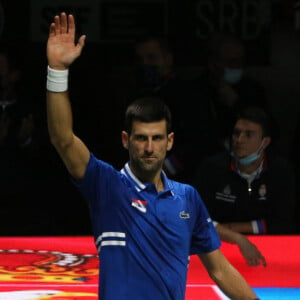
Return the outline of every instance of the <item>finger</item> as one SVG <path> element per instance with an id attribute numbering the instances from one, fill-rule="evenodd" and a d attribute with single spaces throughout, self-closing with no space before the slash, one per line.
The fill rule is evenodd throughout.
<path id="1" fill-rule="evenodd" d="M 75 25 L 74 16 L 70 14 L 69 16 L 68 14 L 68 29 L 69 33 L 74 35 L 75 37 Z"/>
<path id="2" fill-rule="evenodd" d="M 249 262 L 249 266 L 255 266 L 255 262 L 252 258 Z"/>
<path id="3" fill-rule="evenodd" d="M 258 266 L 260 263 L 258 259 L 254 259 L 256 260 L 253 260 L 252 265 L 254 266 Z"/>
<path id="4" fill-rule="evenodd" d="M 68 31 L 68 26 L 67 17 L 66 13 L 62 12 L 60 18 L 60 32 L 63 33 L 67 33 Z"/>
<path id="5" fill-rule="evenodd" d="M 79 38 L 77 46 L 79 49 L 79 51 L 81 51 L 85 44 L 86 35 L 83 35 Z"/>
<path id="6" fill-rule="evenodd" d="M 263 257 L 261 257 L 261 260 L 264 267 L 268 266 L 267 265 L 266 259 Z"/>
<path id="7" fill-rule="evenodd" d="M 250 266 L 256 266 L 260 265 L 260 260 L 257 258 L 248 258 L 247 260 L 247 264 Z"/>
<path id="8" fill-rule="evenodd" d="M 55 23 L 51 23 L 50 25 L 49 32 L 49 36 L 51 37 L 55 36 Z"/>
<path id="9" fill-rule="evenodd" d="M 56 35 L 60 34 L 60 18 L 59 16 L 55 16 L 54 19 L 54 25 L 55 23 L 54 27 L 56 28 L 54 28 L 55 34 Z"/>

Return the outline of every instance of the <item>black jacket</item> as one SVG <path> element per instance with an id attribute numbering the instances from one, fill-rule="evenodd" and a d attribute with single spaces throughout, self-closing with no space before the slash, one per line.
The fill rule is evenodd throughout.
<path id="1" fill-rule="evenodd" d="M 290 234 L 294 233 L 295 218 L 294 215 L 295 195 L 294 172 L 288 161 L 281 157 L 275 156 L 270 154 L 265 158 L 262 170 L 255 178 L 249 187 L 247 180 L 241 177 L 236 167 L 235 162 L 228 153 L 222 153 L 208 158 L 202 163 L 197 172 L 194 183 L 205 203 L 213 219 L 218 222 L 243 222 L 255 220 L 264 220 L 266 224 L 266 232 L 269 234 Z"/>

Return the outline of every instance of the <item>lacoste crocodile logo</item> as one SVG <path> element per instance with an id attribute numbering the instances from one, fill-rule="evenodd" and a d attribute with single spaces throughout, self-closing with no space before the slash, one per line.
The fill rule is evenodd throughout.
<path id="1" fill-rule="evenodd" d="M 181 211 L 179 214 L 180 218 L 185 219 L 189 219 L 190 218 L 190 214 L 185 212 L 186 211 Z"/>

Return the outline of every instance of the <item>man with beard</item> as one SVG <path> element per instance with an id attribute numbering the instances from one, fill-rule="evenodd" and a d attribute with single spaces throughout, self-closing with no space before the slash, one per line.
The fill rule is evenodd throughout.
<path id="1" fill-rule="evenodd" d="M 189 258 L 190 254 L 198 254 L 211 277 L 225 294 L 232 299 L 257 299 L 255 293 L 237 270 L 229 263 L 220 250 L 220 241 L 207 211 L 197 191 L 189 185 L 170 180 L 162 170 L 166 153 L 173 147 L 174 133 L 171 129 L 171 114 L 164 102 L 154 97 L 143 97 L 132 102 L 126 110 L 125 127 L 121 137 L 122 143 L 129 153 L 129 160 L 121 171 L 116 170 L 109 164 L 96 158 L 82 141 L 73 133 L 71 108 L 68 90 L 68 70 L 73 61 L 80 56 L 85 43 L 85 34 L 75 43 L 75 24 L 73 16 L 61 13 L 50 26 L 50 31 L 47 46 L 48 69 L 47 82 L 47 110 L 49 134 L 52 143 L 58 152 L 75 183 L 88 202 L 95 241 L 98 250 L 100 263 L 99 282 L 99 296 L 101 300 L 116 299 L 132 299 L 183 300 L 185 296 L 186 280 Z"/>

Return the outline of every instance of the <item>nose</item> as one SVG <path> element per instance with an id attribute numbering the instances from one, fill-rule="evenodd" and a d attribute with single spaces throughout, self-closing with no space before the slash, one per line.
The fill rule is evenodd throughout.
<path id="1" fill-rule="evenodd" d="M 236 138 L 238 142 L 241 142 L 243 138 L 243 137 L 242 133 L 241 133 L 237 135 L 237 138 Z"/>
<path id="2" fill-rule="evenodd" d="M 240 132 L 238 133 L 234 133 L 233 136 L 233 141 L 240 143 L 242 142 L 244 138 L 244 134 Z"/>
<path id="3" fill-rule="evenodd" d="M 152 138 L 148 138 L 147 142 L 146 143 L 146 151 L 149 153 L 153 152 L 153 143 Z"/>

